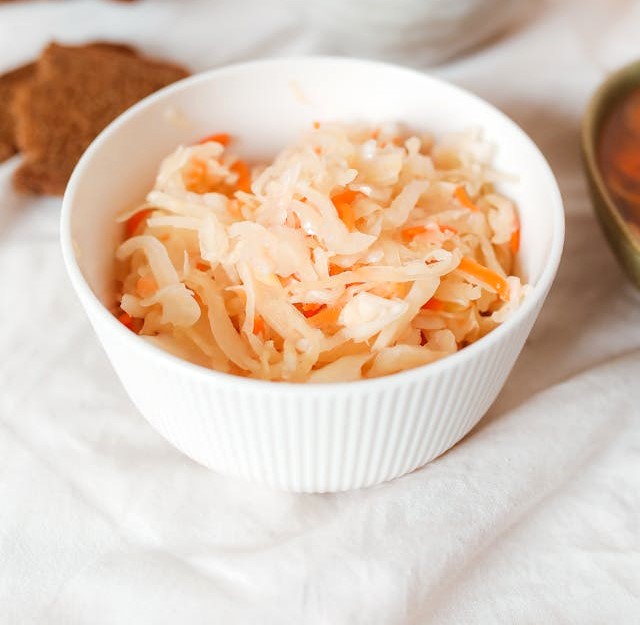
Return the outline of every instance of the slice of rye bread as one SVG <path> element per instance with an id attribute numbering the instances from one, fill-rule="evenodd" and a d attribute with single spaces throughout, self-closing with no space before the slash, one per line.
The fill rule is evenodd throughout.
<path id="1" fill-rule="evenodd" d="M 38 61 L 34 78 L 16 90 L 13 109 L 16 122 L 17 146 L 24 154 L 24 160 L 14 174 L 14 183 L 18 191 L 62 195 L 72 171 L 82 153 L 97 134 L 112 120 L 137 101 L 157 90 L 188 75 L 185 69 L 174 64 L 142 57 L 129 48 L 115 45 L 64 46 L 54 43 L 47 47 Z"/>
<path id="2" fill-rule="evenodd" d="M 15 118 L 13 114 L 13 100 L 17 89 L 35 76 L 36 63 L 32 62 L 0 75 L 0 163 L 10 157 L 18 151 L 15 133 Z M 98 49 L 109 49 L 118 50 L 132 54 L 136 53 L 133 47 L 122 44 L 107 42 L 96 42 L 86 45 Z"/>
<path id="3" fill-rule="evenodd" d="M 17 152 L 15 136 L 15 123 L 11 108 L 14 95 L 19 86 L 26 83 L 34 74 L 35 70 L 35 63 L 26 64 L 0 76 L 0 163 L 10 157 Z"/>

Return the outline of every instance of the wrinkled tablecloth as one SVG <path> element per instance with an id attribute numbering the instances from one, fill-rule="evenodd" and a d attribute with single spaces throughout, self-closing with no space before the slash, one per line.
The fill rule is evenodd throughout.
<path id="1" fill-rule="evenodd" d="M 57 238 L 60 201 L 14 195 L 8 180 L 16 158 L 0 167 L 0 623 L 5 624 L 368 624 L 632 624 L 640 621 L 640 296 L 623 277 L 598 228 L 588 199 L 579 159 L 579 124 L 588 96 L 609 71 L 640 54 L 640 3 L 629 0 L 546 0 L 502 37 L 431 71 L 488 99 L 516 120 L 542 148 L 557 175 L 566 205 L 567 235 L 564 258 L 553 291 L 507 385 L 490 412 L 466 438 L 438 460 L 402 479 L 366 490 L 321 496 L 272 492 L 221 477 L 193 463 L 167 444 L 137 413 L 115 377 L 66 279 Z M 286 5 L 246 0 L 146 0 L 133 4 L 91 0 L 16 2 L 0 7 L 0 70 L 31 58 L 52 37 L 65 41 L 111 38 L 137 43 L 148 52 L 182 61 L 196 70 L 258 56 L 327 52 Z"/>

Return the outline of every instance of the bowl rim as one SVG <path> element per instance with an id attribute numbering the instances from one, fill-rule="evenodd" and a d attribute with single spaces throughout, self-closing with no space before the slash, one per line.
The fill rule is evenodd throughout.
<path id="1" fill-rule="evenodd" d="M 640 59 L 626 64 L 609 75 L 599 86 L 590 98 L 583 116 L 581 131 L 581 145 L 587 176 L 591 178 L 596 187 L 598 194 L 606 206 L 607 212 L 630 245 L 635 249 L 635 253 L 640 254 L 640 241 L 632 232 L 627 221 L 623 217 L 605 182 L 598 162 L 597 151 L 598 136 L 605 117 L 622 96 L 618 91 L 625 91 L 624 82 L 630 73 L 636 71 L 640 73 Z M 640 79 L 635 87 L 640 88 Z M 613 99 L 607 102 L 609 98 Z"/>
<path id="2" fill-rule="evenodd" d="M 210 382 L 215 381 L 261 392 L 312 393 L 342 393 L 356 391 L 365 392 L 374 385 L 407 383 L 418 380 L 426 375 L 435 375 L 472 359 L 480 352 L 499 342 L 517 327 L 544 299 L 552 284 L 560 262 L 564 244 L 565 221 L 562 197 L 553 171 L 538 146 L 516 123 L 498 108 L 471 92 L 430 74 L 391 63 L 354 58 L 315 55 L 303 57 L 284 57 L 254 60 L 226 65 L 201 72 L 176 82 L 146 97 L 125 111 L 103 129 L 82 155 L 72 174 L 63 197 L 60 224 L 60 239 L 64 263 L 73 286 L 91 320 L 96 316 L 121 338 L 131 349 L 163 362 L 170 368 L 180 370 Z M 477 341 L 461 350 L 428 364 L 384 376 L 350 381 L 312 383 L 264 380 L 235 375 L 202 366 L 178 357 L 139 337 L 123 326 L 98 298 L 85 279 L 77 261 L 71 228 L 71 220 L 77 188 L 86 168 L 105 140 L 130 119 L 138 115 L 148 107 L 174 94 L 228 74 L 264 68 L 268 66 L 285 66 L 292 64 L 339 64 L 352 66 L 354 71 L 364 67 L 405 74 L 447 89 L 464 96 L 477 104 L 487 107 L 515 132 L 539 159 L 547 177 L 552 200 L 552 238 L 549 251 L 541 274 L 522 304 L 507 320 Z"/>

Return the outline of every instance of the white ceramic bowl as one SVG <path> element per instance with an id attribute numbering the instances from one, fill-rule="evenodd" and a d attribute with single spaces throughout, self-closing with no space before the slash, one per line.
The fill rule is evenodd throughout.
<path id="1" fill-rule="evenodd" d="M 217 471 L 288 490 L 307 492 L 339 491 L 376 484 L 412 471 L 446 451 L 470 430 L 493 403 L 523 345 L 553 281 L 563 246 L 564 226 L 562 201 L 550 168 L 532 141 L 506 116 L 474 95 L 420 73 L 380 63 L 328 58 L 311 58 L 295 60 L 268 60 L 232 66 L 200 74 L 169 87 L 139 103 L 113 122 L 89 147 L 74 172 L 64 197 L 61 228 L 63 254 L 72 283 L 121 381 L 138 409 L 163 436 L 193 459 Z M 277 383 L 241 378 L 198 367 L 156 348 L 124 328 L 106 309 L 114 304 L 113 253 L 121 232 L 114 220 L 117 213 L 143 197 L 152 184 L 160 160 L 180 143 L 188 143 L 212 132 L 230 132 L 240 140 L 235 145 L 244 157 L 258 160 L 268 158 L 308 128 L 313 120 L 401 121 L 411 126 L 439 133 L 479 126 L 497 147 L 496 167 L 519 176 L 519 181 L 502 188 L 519 203 L 522 231 L 521 265 L 524 276 L 535 288 L 516 314 L 482 340 L 436 363 L 382 378 L 354 382 L 314 385 Z"/>
<path id="2" fill-rule="evenodd" d="M 350 0 L 323 0 L 319 2 L 304 0 L 287 0 L 293 10 L 300 10 L 305 18 L 305 29 L 316 34 L 317 44 L 323 49 L 344 54 L 396 60 L 416 66 L 437 63 L 478 45 L 506 29 L 528 10 L 535 0 Z"/>

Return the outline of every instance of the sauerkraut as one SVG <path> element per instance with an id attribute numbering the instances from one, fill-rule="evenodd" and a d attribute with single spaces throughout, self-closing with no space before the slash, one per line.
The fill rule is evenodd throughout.
<path id="1" fill-rule="evenodd" d="M 228 373 L 274 381 L 313 382 L 349 381 L 386 375 L 429 363 L 470 345 L 501 323 L 519 306 L 528 289 L 514 273 L 520 230 L 515 203 L 495 190 L 501 176 L 492 169 L 492 148 L 476 130 L 447 136 L 438 141 L 425 134 L 403 134 L 397 125 L 374 127 L 318 122 L 299 142 L 279 153 L 271 164 L 250 167 L 236 156 L 229 135 L 213 135 L 189 147 L 180 147 L 164 160 L 144 204 L 122 214 L 126 238 L 117 250 L 119 319 L 142 337 L 191 362 Z"/>

